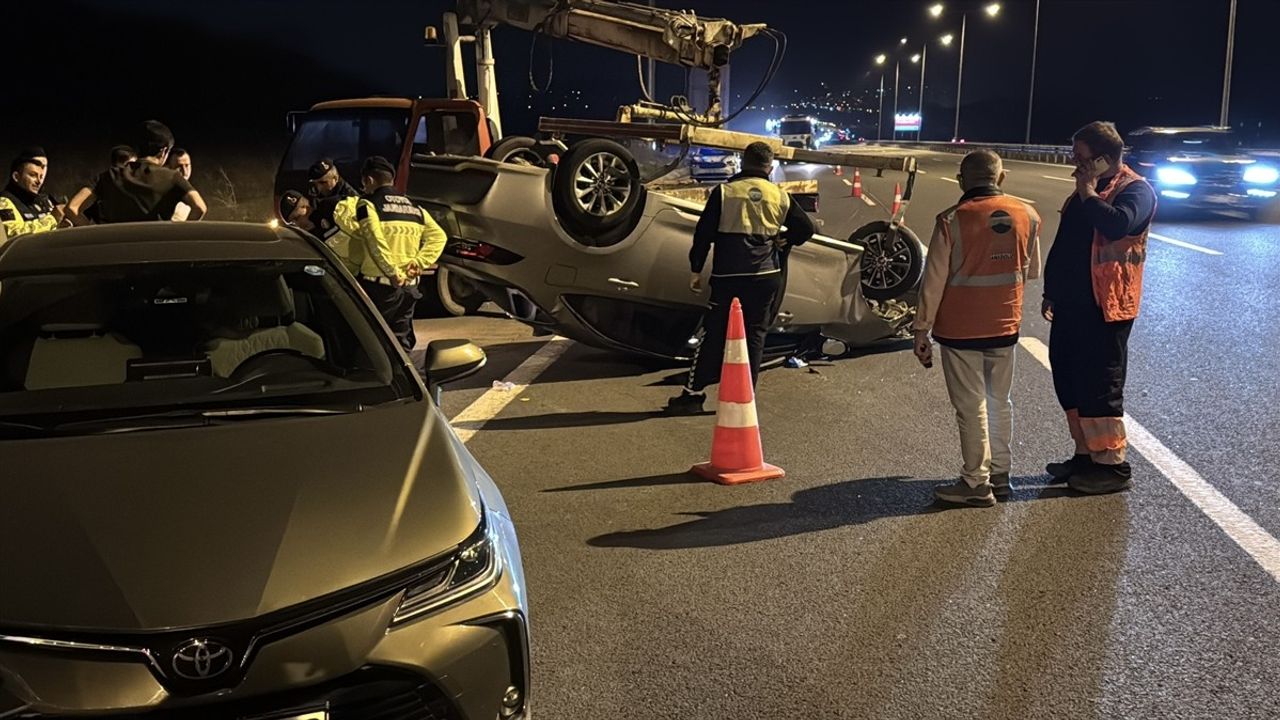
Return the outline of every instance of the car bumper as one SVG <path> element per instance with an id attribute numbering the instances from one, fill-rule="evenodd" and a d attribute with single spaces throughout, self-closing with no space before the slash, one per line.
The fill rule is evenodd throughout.
<path id="1" fill-rule="evenodd" d="M 6 679 L 0 691 L 0 716 L 28 718 L 103 717 L 145 712 L 147 720 L 191 720 L 214 717 L 236 720 L 345 720 L 359 718 L 464 720 L 526 717 L 529 688 L 529 637 L 523 575 L 513 529 L 503 507 L 488 516 L 502 570 L 493 586 L 453 605 L 393 627 L 392 618 L 401 600 L 400 594 L 354 610 L 334 620 L 263 644 L 251 661 L 244 679 L 228 691 L 183 695 L 168 689 L 143 655 L 134 661 L 84 648 L 61 648 L 0 641 L 0 673 Z M 23 633 L 38 638 L 38 630 Z"/>

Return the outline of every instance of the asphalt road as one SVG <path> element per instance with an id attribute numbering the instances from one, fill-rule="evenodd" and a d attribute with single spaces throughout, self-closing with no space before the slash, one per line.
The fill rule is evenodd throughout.
<path id="1" fill-rule="evenodd" d="M 1088 498 L 1045 487 L 1042 465 L 1071 451 L 1047 370 L 1035 357 L 1049 330 L 1038 314 L 1038 280 L 1030 290 L 1015 390 L 1015 497 L 993 509 L 941 510 L 931 502 L 932 487 L 958 473 L 959 456 L 953 417 L 939 370 L 922 370 L 902 344 L 869 349 L 848 360 L 764 372 L 757 398 L 767 459 L 787 469 L 785 480 L 732 488 L 694 481 L 685 471 L 708 454 L 714 418 L 658 418 L 655 413 L 682 380 L 564 340 L 563 354 L 516 397 L 490 389 L 546 343 L 512 321 L 491 317 L 419 322 L 420 337 L 470 337 L 488 347 L 489 366 L 444 394 L 444 409 L 452 418 L 476 401 L 511 400 L 489 422 L 459 424 L 475 454 L 502 487 L 520 530 L 533 616 L 535 704 L 539 718 L 1154 718 L 1280 718 L 1280 544 L 1280 506 L 1276 344 L 1270 326 L 1280 299 L 1280 227 L 1214 220 L 1176 224 L 1159 222 L 1150 248 L 1143 311 L 1132 336 L 1127 412 L 1149 433 L 1134 456 L 1135 488 L 1126 494 Z M 846 197 L 849 187 L 827 169 L 792 167 L 790 174 L 813 172 L 821 184 L 823 232 L 837 236 L 885 215 L 898 175 L 862 176 L 874 206 Z M 1006 190 L 1034 202 L 1044 218 L 1046 251 L 1070 186 L 1066 168 L 1012 162 Z M 925 154 L 908 222 L 926 236 L 934 214 L 957 200 L 956 156 Z"/>

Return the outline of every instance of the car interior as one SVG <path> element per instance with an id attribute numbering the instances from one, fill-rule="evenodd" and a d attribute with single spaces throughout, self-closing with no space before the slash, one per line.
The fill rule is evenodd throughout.
<path id="1" fill-rule="evenodd" d="M 298 356 L 327 363 L 335 372 L 370 366 L 362 346 L 322 285 L 322 278 L 305 274 L 221 269 L 177 273 L 52 275 L 6 280 L 0 288 L 0 393 L 119 384 L 144 380 L 202 377 L 229 381 L 248 365 L 247 360 L 273 354 Z"/>

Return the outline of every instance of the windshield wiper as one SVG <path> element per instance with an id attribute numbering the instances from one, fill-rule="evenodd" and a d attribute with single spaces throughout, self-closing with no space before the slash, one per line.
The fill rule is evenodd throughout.
<path id="1" fill-rule="evenodd" d="M 194 427 L 232 422 L 242 419 L 267 416 L 276 417 L 350 414 L 363 411 L 366 407 L 358 402 L 349 404 L 250 407 L 217 409 L 186 409 L 166 412 L 101 418 L 64 423 L 50 428 L 56 432 L 99 430 L 106 432 L 128 432 L 179 427 Z"/>

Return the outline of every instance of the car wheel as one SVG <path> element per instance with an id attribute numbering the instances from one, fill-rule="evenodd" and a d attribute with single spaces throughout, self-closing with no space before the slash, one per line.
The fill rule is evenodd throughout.
<path id="1" fill-rule="evenodd" d="M 916 288 L 923 274 L 924 261 L 923 246 L 914 232 L 902 224 L 891 239 L 889 222 L 877 221 L 858 228 L 849 238 L 849 242 L 866 248 L 861 259 L 861 279 L 863 295 L 869 299 L 882 301 L 897 298 Z"/>
<path id="2" fill-rule="evenodd" d="M 567 146 L 559 140 L 539 140 L 526 136 L 512 136 L 503 139 L 492 145 L 484 157 L 498 161 L 540 167 L 551 167 L 557 164 L 559 157 L 567 150 Z"/>
<path id="3" fill-rule="evenodd" d="M 632 154 L 622 145 L 608 139 L 588 139 L 571 146 L 557 165 L 552 184 L 553 204 L 561 221 L 571 232 L 589 238 L 627 225 L 640 205 L 643 193 L 639 168 Z"/>
<path id="4" fill-rule="evenodd" d="M 458 317 L 474 313 L 482 306 L 486 299 L 482 292 L 457 273 L 450 272 L 446 267 L 440 265 L 432 275 L 424 276 L 420 284 L 421 297 L 415 307 L 415 317 L 424 318 Z"/>

